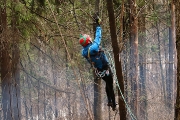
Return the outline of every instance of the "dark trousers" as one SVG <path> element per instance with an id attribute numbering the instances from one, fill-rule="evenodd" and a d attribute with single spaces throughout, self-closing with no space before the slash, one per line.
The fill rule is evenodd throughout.
<path id="1" fill-rule="evenodd" d="M 109 103 L 113 103 L 114 107 L 116 105 L 115 98 L 115 96 L 113 86 L 113 76 L 111 70 L 109 70 L 109 75 L 106 74 L 102 79 L 106 82 L 106 87 L 105 88 L 108 100 Z"/>

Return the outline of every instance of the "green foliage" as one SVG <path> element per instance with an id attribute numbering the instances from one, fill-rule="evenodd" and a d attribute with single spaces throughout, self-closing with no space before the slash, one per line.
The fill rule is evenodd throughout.
<path id="1" fill-rule="evenodd" d="M 27 13 L 27 10 L 26 12 L 22 12 L 20 15 L 20 19 L 19 20 L 20 23 L 27 22 L 33 20 L 34 16 L 33 14 Z"/>
<path id="2" fill-rule="evenodd" d="M 159 45 L 155 45 L 155 44 L 151 46 L 150 45 L 152 52 L 158 52 L 159 51 L 158 46 Z"/>
<path id="3" fill-rule="evenodd" d="M 21 3 L 19 2 L 18 4 L 15 5 L 15 10 L 16 12 L 20 13 L 21 11 L 23 12 L 24 11 L 24 4 Z M 15 3 L 14 4 L 15 4 Z M 22 10 L 23 10 L 23 11 Z"/>
<path id="4" fill-rule="evenodd" d="M 13 8 L 15 9 L 10 10 L 12 9 L 8 9 L 7 12 L 7 14 L 10 14 L 10 17 L 7 18 L 8 22 L 11 23 L 11 21 L 16 15 L 16 23 L 18 23 L 18 26 L 16 26 L 19 30 L 21 33 L 21 35 L 28 37 L 30 35 L 30 31 L 35 30 L 34 27 L 33 21 L 34 22 L 38 21 L 36 20 L 36 16 L 29 11 L 31 10 L 26 8 L 30 6 L 27 5 L 26 7 L 25 4 L 24 4 L 20 2 L 14 2 L 12 3 L 8 2 L 7 5 L 9 8 Z M 14 11 L 12 13 L 12 10 Z M 15 14 L 11 14 L 13 13 L 14 13 Z"/>
<path id="5" fill-rule="evenodd" d="M 31 44 L 27 43 L 25 45 L 26 50 L 29 51 L 30 49 L 30 45 Z"/>
<path id="6" fill-rule="evenodd" d="M 157 22 L 158 20 L 158 13 L 155 11 L 154 11 L 148 16 L 148 20 L 152 22 Z"/>
<path id="7" fill-rule="evenodd" d="M 137 4 L 139 7 L 143 7 L 145 5 L 146 1 L 144 0 L 137 0 Z"/>
<path id="8" fill-rule="evenodd" d="M 146 53 L 147 51 L 146 46 L 138 46 L 138 51 L 140 55 L 142 55 Z"/>
<path id="9" fill-rule="evenodd" d="M 139 37 L 145 37 L 146 35 L 146 33 L 144 32 L 139 32 L 138 36 L 139 34 Z"/>
<path id="10" fill-rule="evenodd" d="M 113 0 L 113 2 L 115 6 L 115 8 L 118 8 L 121 4 L 122 1 L 120 0 Z"/>
<path id="11" fill-rule="evenodd" d="M 171 14 L 170 13 L 166 13 L 163 18 L 165 21 L 166 19 L 167 26 L 171 26 L 171 21 L 170 17 L 171 19 Z"/>
<path id="12" fill-rule="evenodd" d="M 39 2 L 40 6 L 45 6 L 45 0 L 36 0 Z"/>

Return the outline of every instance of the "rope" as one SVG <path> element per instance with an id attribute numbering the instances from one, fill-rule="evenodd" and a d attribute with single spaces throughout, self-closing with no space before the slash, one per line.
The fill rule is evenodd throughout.
<path id="1" fill-rule="evenodd" d="M 124 96 L 120 88 L 120 86 L 118 82 L 115 70 L 114 63 L 110 54 L 107 50 L 104 51 L 108 53 L 106 54 L 108 54 L 111 65 L 110 67 L 114 74 L 113 75 L 114 80 L 115 78 L 116 84 L 120 92 L 121 96 L 122 97 L 124 102 L 125 102 L 126 107 L 129 113 L 132 120 L 137 120 L 136 116 L 132 113 L 131 109 L 126 101 Z"/>

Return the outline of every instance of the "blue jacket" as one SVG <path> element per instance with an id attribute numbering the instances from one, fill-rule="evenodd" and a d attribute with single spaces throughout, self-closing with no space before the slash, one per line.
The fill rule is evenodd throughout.
<path id="1" fill-rule="evenodd" d="M 88 62 L 92 64 L 93 62 L 94 67 L 100 70 L 101 70 L 108 66 L 108 60 L 105 54 L 103 53 L 105 52 L 99 52 L 99 49 L 101 41 L 101 31 L 102 31 L 100 26 L 97 26 L 96 29 L 95 39 L 94 39 L 93 43 L 90 44 L 84 47 L 83 47 L 82 51 L 82 55 L 88 60 Z M 90 58 L 88 58 L 88 50 L 90 54 Z"/>

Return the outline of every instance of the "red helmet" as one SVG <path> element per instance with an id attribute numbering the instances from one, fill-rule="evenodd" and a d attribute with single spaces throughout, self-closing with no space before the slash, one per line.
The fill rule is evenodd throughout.
<path id="1" fill-rule="evenodd" d="M 92 42 L 90 36 L 86 34 L 82 34 L 84 35 L 80 35 L 79 43 L 84 47 L 88 45 L 88 44 Z"/>

